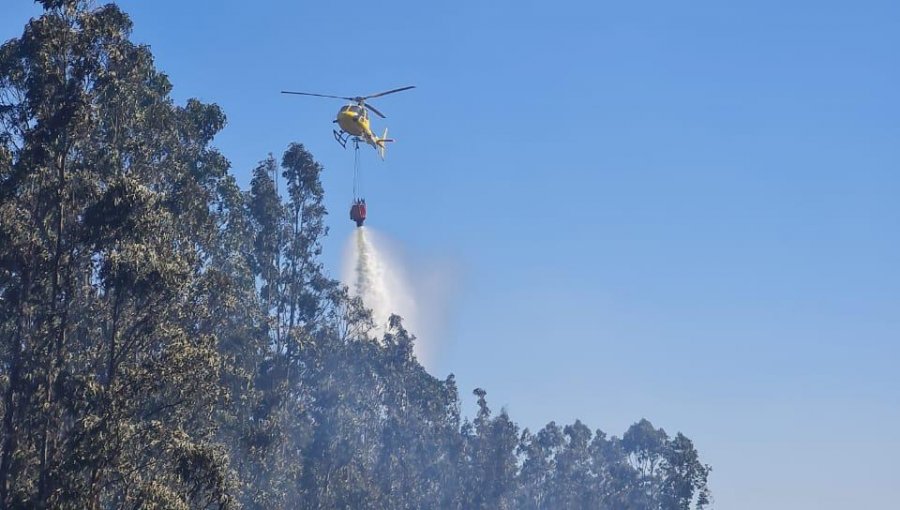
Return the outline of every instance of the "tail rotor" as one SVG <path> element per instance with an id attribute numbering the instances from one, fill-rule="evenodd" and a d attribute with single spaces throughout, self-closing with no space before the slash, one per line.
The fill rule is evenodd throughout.
<path id="1" fill-rule="evenodd" d="M 386 143 L 394 142 L 395 140 L 391 138 L 388 138 L 388 129 L 385 127 L 382 137 L 376 137 L 376 142 L 378 153 L 382 160 L 385 160 Z"/>

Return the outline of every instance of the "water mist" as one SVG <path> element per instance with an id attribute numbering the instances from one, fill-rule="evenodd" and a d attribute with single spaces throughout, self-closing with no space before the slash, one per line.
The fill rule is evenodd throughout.
<path id="1" fill-rule="evenodd" d="M 419 333 L 420 312 L 414 290 L 403 266 L 390 248 L 387 239 L 365 226 L 355 229 L 347 245 L 344 264 L 343 279 L 353 295 L 361 298 L 365 306 L 371 310 L 376 327 L 375 334 L 379 337 L 385 332 L 391 313 L 402 316 L 404 326 L 413 336 Z M 415 354 L 419 361 L 428 366 L 430 359 L 425 338 L 416 338 Z"/>

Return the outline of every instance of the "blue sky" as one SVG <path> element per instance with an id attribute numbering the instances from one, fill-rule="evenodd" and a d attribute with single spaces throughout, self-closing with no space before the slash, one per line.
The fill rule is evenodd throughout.
<path id="1" fill-rule="evenodd" d="M 229 157 L 242 184 L 257 161 L 297 140 L 307 145 L 324 165 L 331 234 L 325 246 L 327 266 L 337 273 L 343 244 L 354 226 L 345 216 L 351 196 L 352 154 L 335 145 L 329 129 L 339 101 L 281 96 L 282 88 L 351 96 L 415 83 L 418 89 L 372 102 L 390 117 L 376 122 L 398 138 L 384 163 L 365 153 L 365 188 L 372 226 L 393 239 L 424 279 L 428 270 L 447 270 L 457 282 L 436 367 L 437 376 L 455 372 L 471 413 L 473 387 L 484 387 L 495 410 L 505 406 L 522 427 L 580 420 L 617 436 L 640 417 L 691 437 L 714 470 L 711 480 L 718 509 L 801 509 L 892 508 L 900 498 L 900 373 L 900 101 L 900 3 L 883 1 L 629 2 L 241 2 L 128 1 L 120 3 L 135 21 L 134 39 L 151 45 L 159 67 L 170 75 L 178 102 L 193 96 L 223 106 L 230 122 L 215 144 Z M 35 6 L 6 1 L 0 27 L 2 39 L 18 35 Z"/>

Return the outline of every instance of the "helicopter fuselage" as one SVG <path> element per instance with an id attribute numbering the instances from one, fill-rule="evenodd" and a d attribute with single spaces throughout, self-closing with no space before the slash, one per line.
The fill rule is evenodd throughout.
<path id="1" fill-rule="evenodd" d="M 340 126 L 341 132 L 334 131 L 335 138 L 341 145 L 346 147 L 346 143 L 351 139 L 364 142 L 376 149 L 383 160 L 387 142 L 391 142 L 394 140 L 387 137 L 387 129 L 385 129 L 383 136 L 379 137 L 372 132 L 367 112 L 365 107 L 358 104 L 349 104 L 340 109 L 334 122 Z"/>
<path id="2" fill-rule="evenodd" d="M 369 122 L 368 116 L 364 107 L 352 105 L 346 105 L 340 109 L 337 115 L 336 121 L 342 130 L 350 135 L 363 138 L 367 141 L 374 138 Z"/>

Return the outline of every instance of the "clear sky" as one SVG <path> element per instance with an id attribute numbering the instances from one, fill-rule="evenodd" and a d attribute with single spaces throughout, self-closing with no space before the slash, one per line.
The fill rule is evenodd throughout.
<path id="1" fill-rule="evenodd" d="M 331 138 L 331 121 L 340 101 L 282 96 L 282 88 L 351 96 L 412 84 L 419 88 L 372 102 L 390 117 L 377 122 L 398 138 L 384 163 L 365 152 L 365 186 L 371 225 L 399 245 L 416 278 L 455 282 L 442 314 L 447 319 L 434 374 L 456 373 L 470 415 L 473 387 L 483 386 L 494 409 L 505 407 L 521 426 L 580 420 L 617 436 L 641 417 L 690 437 L 714 470 L 711 481 L 717 508 L 731 510 L 897 508 L 900 493 L 900 209 L 900 4 L 895 1 L 617 2 L 569 1 L 351 2 L 120 1 L 135 22 L 134 39 L 151 45 L 159 67 L 170 75 L 178 102 L 193 96 L 223 106 L 230 124 L 214 143 L 229 157 L 242 184 L 257 161 L 299 140 L 324 164 L 332 233 L 325 245 L 327 266 L 337 274 L 342 248 L 354 225 L 346 218 L 351 195 L 352 152 L 341 150 Z M 12 38 L 38 9 L 26 0 L 4 0 L 0 26 L 2 39 Z"/>

